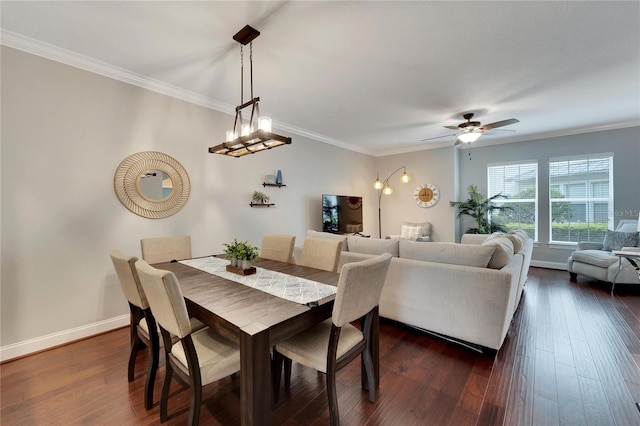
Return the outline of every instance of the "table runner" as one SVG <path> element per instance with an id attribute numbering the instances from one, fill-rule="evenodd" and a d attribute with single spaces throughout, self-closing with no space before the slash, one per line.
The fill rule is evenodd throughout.
<path id="1" fill-rule="evenodd" d="M 231 264 L 228 260 L 212 257 L 207 257 L 180 261 L 181 263 L 194 268 L 253 288 L 296 303 L 304 304 L 321 299 L 336 293 L 337 288 L 333 286 L 318 282 L 258 267 L 255 274 L 244 276 L 226 271 L 226 265 Z"/>

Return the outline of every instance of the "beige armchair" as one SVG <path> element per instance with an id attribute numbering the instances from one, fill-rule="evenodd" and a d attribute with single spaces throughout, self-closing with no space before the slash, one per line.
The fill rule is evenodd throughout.
<path id="1" fill-rule="evenodd" d="M 141 245 L 142 259 L 151 264 L 165 262 L 169 262 L 173 260 L 180 260 L 192 258 L 191 245 L 191 240 L 190 236 L 172 236 L 170 237 L 164 237 L 146 238 L 140 240 Z"/>
<path id="2" fill-rule="evenodd" d="M 302 250 L 301 259 L 296 263 L 305 266 L 332 272 L 336 272 L 339 262 L 341 249 L 343 244 L 342 240 L 322 238 L 306 238 Z"/>
<path id="3" fill-rule="evenodd" d="M 273 234 L 268 234 L 263 237 L 260 252 L 260 258 L 269 259 L 287 263 L 293 263 L 293 254 L 295 242 L 295 236 L 291 235 Z"/>
<path id="4" fill-rule="evenodd" d="M 166 370 L 160 402 L 160 421 L 165 422 L 168 417 L 168 401 L 171 382 L 174 371 L 185 382 L 189 384 L 191 393 L 188 425 L 198 425 L 202 395 L 202 387 L 238 372 L 240 368 L 240 353 L 237 344 L 227 340 L 207 327 L 196 331 L 192 329 L 183 295 L 176 276 L 172 272 L 157 269 L 150 266 L 143 259 L 134 263 L 141 283 L 161 330 L 165 348 Z"/>
<path id="5" fill-rule="evenodd" d="M 159 361 L 160 345 L 158 329 L 137 274 L 135 267 L 136 257 L 123 255 L 119 250 L 113 250 L 110 255 L 113 264 L 123 292 L 129 303 L 130 311 L 130 336 L 131 346 L 128 364 L 128 381 L 132 382 L 135 377 L 135 366 L 137 355 L 143 344 L 150 349 L 149 363 L 146 375 L 144 398 L 144 406 L 147 411 L 153 407 L 153 396 L 155 379 L 158 368 Z"/>
<path id="6" fill-rule="evenodd" d="M 371 345 L 378 343 L 370 341 L 372 322 L 377 313 L 380 297 L 392 256 L 386 253 L 379 256 L 359 262 L 345 264 L 341 271 L 331 319 L 325 321 L 308 330 L 275 345 L 275 399 L 277 400 L 280 384 L 280 379 L 283 362 L 285 367 L 285 386 L 289 388 L 291 375 L 291 364 L 292 360 L 326 374 L 328 403 L 330 411 L 331 426 L 339 425 L 339 415 L 336 388 L 336 372 L 361 355 L 363 357 L 370 402 L 375 402 L 376 380 L 371 353 Z M 364 318 L 364 325 L 362 331 L 349 323 Z"/>

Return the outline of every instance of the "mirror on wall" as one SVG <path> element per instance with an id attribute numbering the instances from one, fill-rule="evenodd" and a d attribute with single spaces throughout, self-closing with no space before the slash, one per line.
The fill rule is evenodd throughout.
<path id="1" fill-rule="evenodd" d="M 147 170 L 139 175 L 137 184 L 139 193 L 144 197 L 152 201 L 162 201 L 170 197 L 173 191 L 173 183 L 170 177 L 165 173 L 159 170 Z"/>
<path id="2" fill-rule="evenodd" d="M 128 157 L 120 163 L 114 176 L 114 188 L 117 195 L 124 206 L 137 215 L 148 218 L 162 218 L 170 216 L 180 211 L 187 201 L 190 193 L 190 183 L 188 174 L 181 164 L 169 155 L 154 151 L 138 152 Z"/>

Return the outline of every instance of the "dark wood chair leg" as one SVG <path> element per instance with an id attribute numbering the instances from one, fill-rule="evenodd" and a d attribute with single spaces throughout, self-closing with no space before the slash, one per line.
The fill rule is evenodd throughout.
<path id="1" fill-rule="evenodd" d="M 364 362 L 367 381 L 369 394 L 369 401 L 373 403 L 376 398 L 376 394 L 375 377 L 373 364 L 371 355 L 368 350 L 365 349 L 362 354 Z"/>
<path id="2" fill-rule="evenodd" d="M 148 370 L 145 385 L 145 393 L 144 404 L 146 410 L 150 410 L 153 405 L 153 401 L 154 385 L 159 363 L 159 357 L 160 347 L 159 336 L 157 332 L 154 332 L 157 328 L 155 320 L 152 315 L 150 309 L 145 314 L 150 332 L 151 347 L 150 349 Z"/>
<path id="3" fill-rule="evenodd" d="M 331 426 L 338 426 L 340 422 L 339 421 L 339 414 L 337 397 L 336 386 L 336 373 L 335 369 L 330 369 L 326 375 L 326 381 L 328 401 L 329 408 L 330 414 L 330 422 Z"/>
<path id="4" fill-rule="evenodd" d="M 128 381 L 130 382 L 134 381 L 135 377 L 135 367 L 137 356 L 138 350 L 139 352 L 141 342 L 140 338 L 136 335 L 133 341 L 132 340 L 128 366 Z"/>
<path id="5" fill-rule="evenodd" d="M 163 384 L 160 401 L 160 419 L 161 423 L 166 421 L 168 417 L 167 413 L 168 411 L 168 402 L 170 387 L 172 379 L 173 373 L 173 368 L 172 366 L 167 355 L 165 373 L 165 378 Z"/>

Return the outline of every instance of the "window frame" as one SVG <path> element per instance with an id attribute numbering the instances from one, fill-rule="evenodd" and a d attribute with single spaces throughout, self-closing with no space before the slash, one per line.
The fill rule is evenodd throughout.
<path id="1" fill-rule="evenodd" d="M 584 203 L 585 207 L 585 217 L 592 220 L 587 220 L 586 223 L 600 223 L 595 221 L 596 213 L 596 204 L 607 203 L 607 229 L 612 230 L 614 225 L 613 209 L 614 205 L 614 174 L 613 165 L 614 153 L 610 152 L 600 153 L 584 154 L 549 158 L 548 163 L 548 189 L 549 219 L 548 224 L 549 240 L 549 244 L 560 245 L 577 245 L 579 241 L 573 241 L 555 240 L 553 232 L 554 219 L 553 214 L 554 202 Z M 600 178 L 589 178 L 591 173 L 587 167 L 585 179 L 582 181 L 585 186 L 585 196 L 579 197 L 553 198 L 551 190 L 557 188 L 559 183 L 553 182 L 552 173 L 552 168 L 554 163 L 558 163 L 567 162 L 567 167 L 571 167 L 571 162 L 586 161 L 595 160 L 598 159 L 604 159 L 608 160 L 608 197 L 594 197 L 594 185 L 606 181 Z M 601 242 L 601 240 L 596 241 L 591 239 L 591 234 L 588 232 L 588 239 L 581 241 Z M 570 179 L 568 174 L 566 186 L 571 184 Z M 562 192 L 559 188 L 558 191 Z"/>
<path id="2" fill-rule="evenodd" d="M 502 191 L 497 192 L 491 188 L 491 168 L 503 168 L 511 166 L 534 166 L 534 182 L 533 187 L 535 190 L 535 194 L 534 198 L 506 199 L 496 199 L 493 204 L 500 205 L 505 205 L 523 203 L 533 203 L 534 207 L 534 236 L 533 240 L 538 242 L 538 237 L 539 207 L 538 203 L 539 193 L 539 162 L 536 158 L 529 160 L 525 160 L 494 163 L 487 163 L 487 196 L 489 197 L 493 196 Z M 518 176 L 522 175 L 520 170 Z"/>

